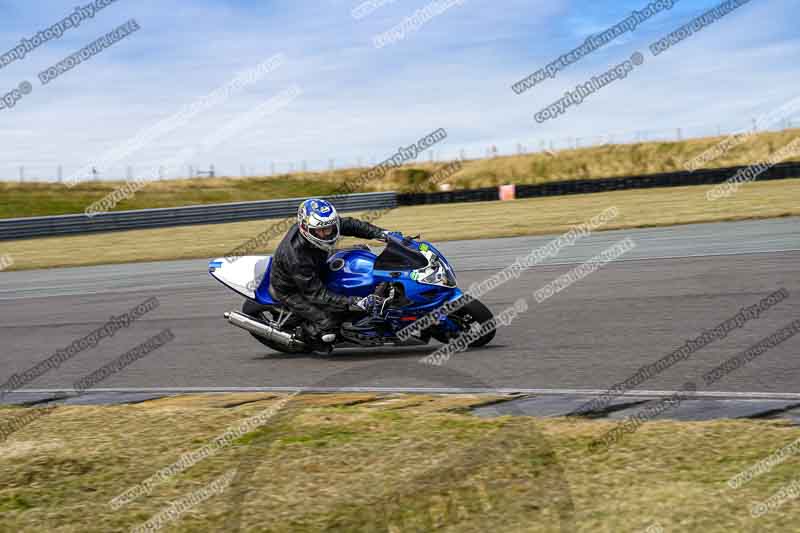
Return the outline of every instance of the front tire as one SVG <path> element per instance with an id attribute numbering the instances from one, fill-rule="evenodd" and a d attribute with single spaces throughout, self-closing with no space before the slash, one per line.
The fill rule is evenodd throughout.
<path id="1" fill-rule="evenodd" d="M 493 318 L 493 313 L 481 302 L 477 300 L 473 300 L 450 314 L 450 318 L 460 325 L 462 334 L 470 331 L 475 325 L 479 326 Z M 496 334 L 496 329 L 492 329 L 491 331 L 469 344 L 469 348 L 481 347 L 492 341 Z M 437 340 L 444 343 L 448 343 L 451 339 L 449 338 L 440 331 L 436 331 L 431 334 Z"/>

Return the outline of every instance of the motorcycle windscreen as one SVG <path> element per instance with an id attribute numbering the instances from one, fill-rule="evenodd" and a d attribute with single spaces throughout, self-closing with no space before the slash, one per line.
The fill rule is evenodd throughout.
<path id="1" fill-rule="evenodd" d="M 385 249 L 378 257 L 375 263 L 375 269 L 384 271 L 391 270 L 413 270 L 423 268 L 428 265 L 428 260 L 423 254 L 410 246 L 405 245 L 395 241 L 390 241 Z"/>

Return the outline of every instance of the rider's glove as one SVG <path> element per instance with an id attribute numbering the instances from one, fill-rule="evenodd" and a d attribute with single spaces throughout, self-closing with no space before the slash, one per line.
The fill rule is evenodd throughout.
<path id="1" fill-rule="evenodd" d="M 384 242 L 388 242 L 388 237 L 391 236 L 401 239 L 403 238 L 403 236 L 402 232 L 393 231 L 389 231 L 383 230 L 378 238 L 378 239 L 384 241 Z"/>
<path id="2" fill-rule="evenodd" d="M 373 294 L 363 298 L 356 298 L 351 301 L 350 310 L 355 311 L 362 311 L 374 315 L 382 313 L 386 299 Z"/>

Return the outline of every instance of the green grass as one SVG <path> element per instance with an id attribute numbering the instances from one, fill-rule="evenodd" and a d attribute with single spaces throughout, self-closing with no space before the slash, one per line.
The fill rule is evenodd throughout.
<path id="1" fill-rule="evenodd" d="M 298 532 L 335 531 L 464 531 L 555 532 L 567 518 L 578 532 L 642 531 L 657 522 L 667 531 L 712 532 L 780 532 L 796 530 L 800 509 L 794 501 L 757 520 L 750 515 L 751 503 L 764 500 L 799 476 L 794 457 L 737 489 L 729 489 L 726 480 L 800 437 L 800 429 L 782 421 L 650 422 L 603 453 L 587 453 L 587 444 L 616 424 L 612 421 L 518 417 L 480 419 L 465 412 L 468 406 L 494 401 L 497 397 L 409 395 L 387 396 L 364 394 L 296 396 L 264 426 L 180 474 L 153 487 L 153 492 L 114 512 L 105 503 L 242 420 L 271 408 L 276 395 L 248 395 L 250 402 L 235 408 L 224 408 L 231 400 L 246 395 L 177 397 L 128 406 L 65 406 L 12 435 L 0 448 L 0 531 L 37 531 L 86 532 L 127 531 L 234 468 L 240 473 L 227 492 L 199 505 L 165 530 L 172 531 L 229 531 L 240 521 L 243 531 Z"/>
<path id="2" fill-rule="evenodd" d="M 244 179 L 174 180 L 149 184 L 130 199 L 124 200 L 117 205 L 114 210 L 126 210 L 208 204 L 310 196 L 332 194 L 337 186 L 329 181 L 306 179 L 265 179 Z M 71 189 L 59 184 L 23 184 L 6 182 L 0 184 L 0 218 L 38 216 L 83 213 L 87 206 L 109 194 L 122 183 L 113 182 L 96 182 L 80 184 Z"/>
<path id="3" fill-rule="evenodd" d="M 0 497 L 0 512 L 24 511 L 33 508 L 33 504 L 18 494 L 12 494 L 14 495 Z"/>

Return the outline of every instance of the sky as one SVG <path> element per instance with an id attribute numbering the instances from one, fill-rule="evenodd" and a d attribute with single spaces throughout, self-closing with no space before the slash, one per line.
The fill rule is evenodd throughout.
<path id="1" fill-rule="evenodd" d="M 502 155 L 515 152 L 519 143 L 529 150 L 562 145 L 569 139 L 629 138 L 641 130 L 647 138 L 703 135 L 746 128 L 753 117 L 772 110 L 800 95 L 800 36 L 796 0 L 754 0 L 656 57 L 647 47 L 721 1 L 683 0 L 521 95 L 511 90 L 511 85 L 646 6 L 651 0 L 495 0 L 374 0 L 373 11 L 356 19 L 352 11 L 366 0 L 269 1 L 265 0 L 117 0 L 60 37 L 45 42 L 22 59 L 0 68 L 0 97 L 27 80 L 33 88 L 10 108 L 0 109 L 0 179 L 18 179 L 21 165 L 27 179 L 54 179 L 59 164 L 65 177 L 119 147 L 276 54 L 286 58 L 280 67 L 118 160 L 99 169 L 100 176 L 121 178 L 129 164 L 138 176 L 182 153 L 184 165 L 206 170 L 213 163 L 219 174 L 238 175 L 243 165 L 247 173 L 285 172 L 291 168 L 327 169 L 332 158 L 336 167 L 380 162 L 434 130 L 445 128 L 449 137 L 432 148 L 437 159 L 481 156 L 494 144 Z M 57 22 L 92 0 L 0 1 L 0 55 Z M 637 50 L 644 54 L 644 64 L 554 119 L 539 124 L 533 116 L 582 83 L 630 58 Z M 141 29 L 43 85 L 37 75 L 132 18 Z M 426 5 L 448 3 L 449 7 L 396 41 L 376 48 L 374 37 L 396 27 Z M 300 91 L 295 98 L 253 119 L 254 109 L 289 89 Z M 250 116 L 236 132 L 225 125 Z M 212 145 L 205 140 L 223 130 Z"/>

